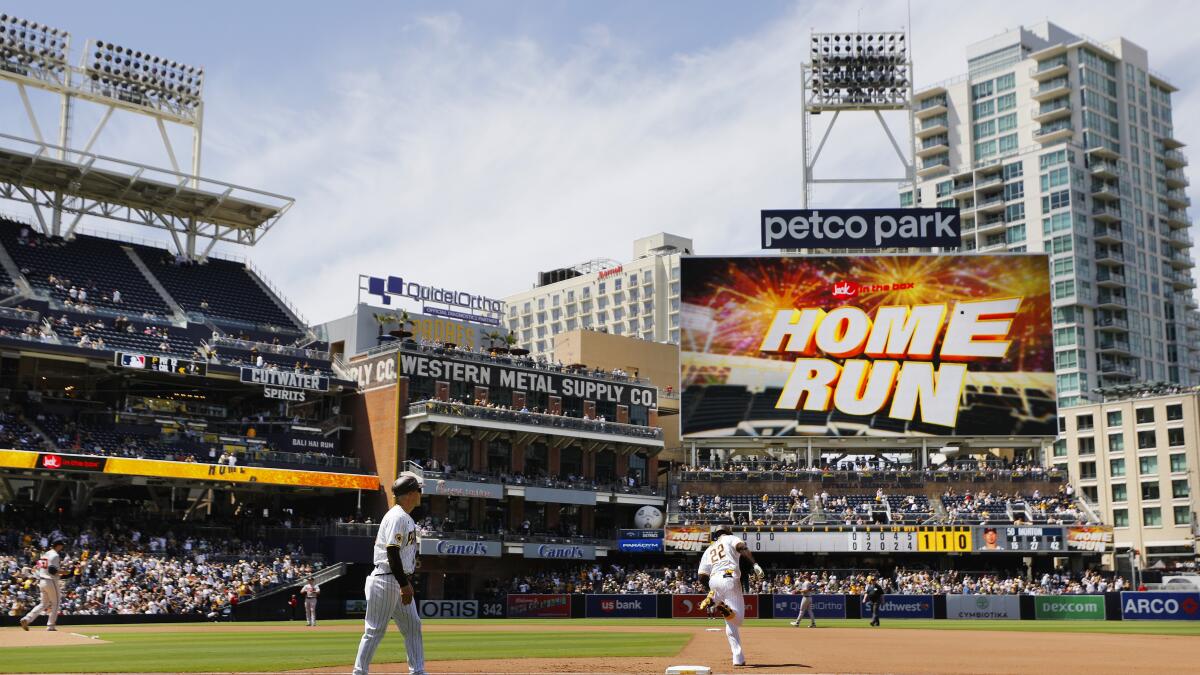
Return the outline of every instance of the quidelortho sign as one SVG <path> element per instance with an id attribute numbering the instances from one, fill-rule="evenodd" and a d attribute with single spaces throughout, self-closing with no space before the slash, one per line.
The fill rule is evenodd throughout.
<path id="1" fill-rule="evenodd" d="M 391 305 L 391 297 L 405 297 L 415 301 L 436 303 L 495 314 L 503 313 L 504 302 L 484 296 L 446 288 L 433 287 L 410 281 L 406 282 L 403 278 L 394 276 L 382 278 L 368 276 L 366 289 L 370 295 L 378 295 L 383 305 Z"/>
<path id="2" fill-rule="evenodd" d="M 1105 600 L 1103 595 L 1057 595 L 1055 596 L 1034 596 L 1035 620 L 1106 620 Z"/>
<path id="3" fill-rule="evenodd" d="M 527 543 L 523 545 L 524 558 L 579 560 L 595 560 L 595 546 L 585 545 L 557 544 L 545 544 Z"/>
<path id="4" fill-rule="evenodd" d="M 813 594 L 812 598 L 814 618 L 846 618 L 846 595 Z M 774 616 L 778 618 L 796 617 L 799 613 L 802 597 L 801 595 L 791 595 L 777 594 L 773 596 Z"/>
<path id="5" fill-rule="evenodd" d="M 1122 620 L 1200 620 L 1200 593 L 1190 592 L 1121 592 Z"/>
<path id="6" fill-rule="evenodd" d="M 657 389 L 651 386 L 574 376 L 550 371 L 511 367 L 489 362 L 460 360 L 444 356 L 410 353 L 400 353 L 401 375 L 427 378 L 487 387 L 494 386 L 512 390 L 651 408 L 657 408 Z"/>
<path id="7" fill-rule="evenodd" d="M 1019 596 L 1013 595 L 946 595 L 946 619 L 1020 619 Z"/>
<path id="8" fill-rule="evenodd" d="M 822 248 L 829 249 L 848 248 L 863 249 L 925 247 L 957 248 L 961 242 L 961 221 L 958 208 L 897 208 L 893 209 L 821 209 L 799 210 L 762 210 L 761 215 L 761 241 L 763 249 L 794 248 Z"/>
<path id="9" fill-rule="evenodd" d="M 500 541 L 475 541 L 422 538 L 420 542 L 420 555 L 438 555 L 476 557 L 500 557 L 502 547 Z"/>

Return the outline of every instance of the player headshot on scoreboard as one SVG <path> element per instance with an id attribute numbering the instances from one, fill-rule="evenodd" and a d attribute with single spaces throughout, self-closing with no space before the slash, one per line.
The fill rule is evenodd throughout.
<path id="1" fill-rule="evenodd" d="M 998 542 L 998 533 L 995 527 L 988 527 L 984 529 L 984 550 L 996 550 L 1000 549 Z"/>

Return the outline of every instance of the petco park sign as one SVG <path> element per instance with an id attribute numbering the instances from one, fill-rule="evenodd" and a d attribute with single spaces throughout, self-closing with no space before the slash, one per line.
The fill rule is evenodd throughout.
<path id="1" fill-rule="evenodd" d="M 761 240 L 763 249 L 788 248 L 882 248 L 924 246 L 956 248 L 960 245 L 961 220 L 957 208 L 905 208 L 901 209 L 871 209 L 765 210 L 761 212 Z"/>
<path id="2" fill-rule="evenodd" d="M 522 545 L 524 558 L 583 560 L 595 560 L 595 546 L 581 545 L 539 544 L 527 544 Z"/>
<path id="3" fill-rule="evenodd" d="M 422 538 L 420 542 L 420 555 L 433 555 L 479 557 L 501 557 L 501 542 L 493 541 L 442 540 L 438 539 Z"/>

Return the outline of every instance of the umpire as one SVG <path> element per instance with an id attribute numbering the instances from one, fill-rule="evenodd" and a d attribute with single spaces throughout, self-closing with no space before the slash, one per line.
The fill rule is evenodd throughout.
<path id="1" fill-rule="evenodd" d="M 870 626 L 879 626 L 880 622 L 879 617 L 880 607 L 883 601 L 884 593 L 883 589 L 874 576 L 870 576 L 867 581 L 867 585 L 863 597 L 863 603 L 869 602 L 871 607 L 871 619 Z"/>

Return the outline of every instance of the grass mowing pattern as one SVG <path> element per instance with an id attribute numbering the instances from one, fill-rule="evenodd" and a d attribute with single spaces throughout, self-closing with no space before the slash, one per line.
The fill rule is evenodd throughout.
<path id="1" fill-rule="evenodd" d="M 1105 621 L 1053 620 L 1033 621 L 1009 620 L 883 619 L 881 629 L 959 630 L 1054 633 L 1144 634 L 1190 636 L 1200 636 L 1200 621 Z M 647 626 L 690 626 L 723 627 L 722 623 L 714 620 L 694 619 L 571 619 L 567 625 L 624 626 L 628 627 Z M 819 628 L 855 628 L 874 630 L 867 626 L 869 619 L 817 619 Z M 790 627 L 788 619 L 772 619 L 768 620 L 750 619 L 743 624 L 743 628 L 768 627 Z M 479 624 L 477 619 L 446 619 L 426 622 L 444 625 L 464 625 Z M 506 619 L 502 623 L 522 625 L 545 625 L 551 621 L 543 619 Z"/>
<path id="2" fill-rule="evenodd" d="M 3 671 L 32 673 L 274 671 L 352 664 L 361 635 L 356 632 L 255 632 L 249 623 L 245 632 L 181 632 L 163 633 L 106 633 L 101 629 L 83 627 L 82 632 L 113 643 L 62 647 L 0 648 L 0 661 Z M 492 633 L 446 631 L 424 633 L 426 659 L 430 661 L 450 659 L 511 659 L 545 657 L 670 656 L 677 654 L 690 638 L 689 634 L 528 631 Z M 391 630 L 376 652 L 374 663 L 399 663 L 406 659 L 399 631 Z"/>

